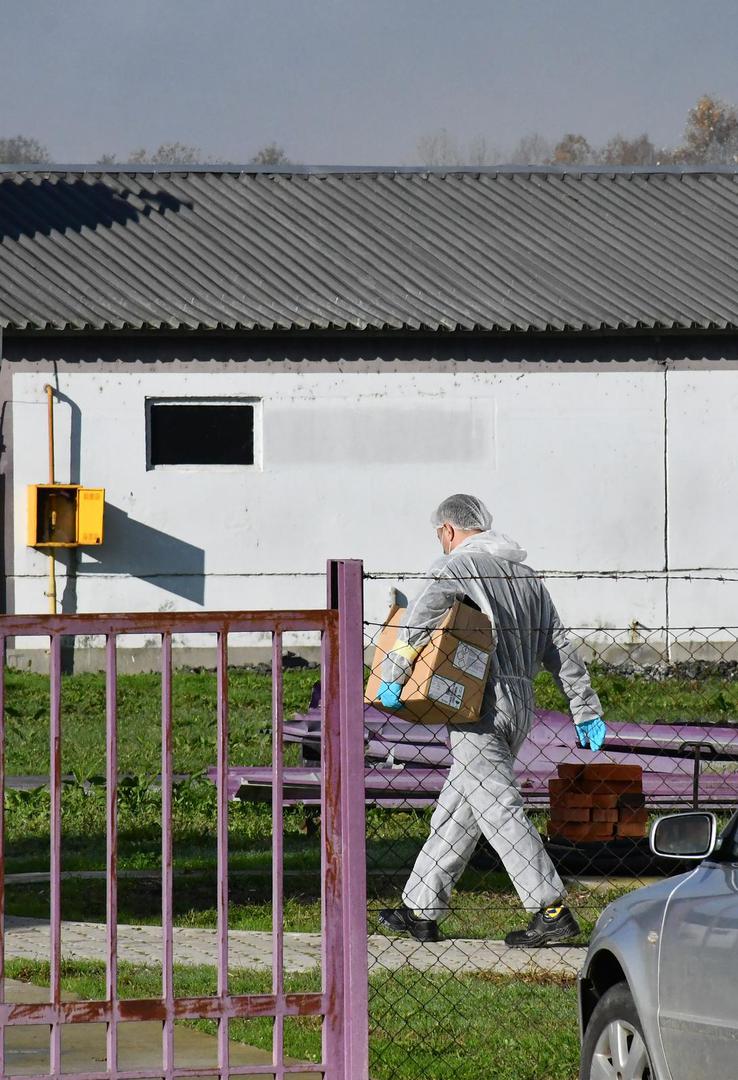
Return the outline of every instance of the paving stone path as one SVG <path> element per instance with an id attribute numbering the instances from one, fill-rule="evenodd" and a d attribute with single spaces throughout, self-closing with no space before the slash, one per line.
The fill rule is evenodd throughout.
<path id="1" fill-rule="evenodd" d="M 474 973 L 484 971 L 506 974 L 542 971 L 573 976 L 582 966 L 585 948 L 563 946 L 535 949 L 509 949 L 500 940 L 454 939 L 422 944 L 409 939 L 370 935 L 368 941 L 370 970 L 395 970 L 406 965 L 415 969 Z M 8 958 L 21 958 L 46 961 L 50 954 L 50 923 L 45 920 L 8 916 L 6 920 L 5 951 Z M 103 923 L 62 922 L 61 952 L 65 959 L 85 961 L 104 960 L 106 956 L 106 929 Z M 162 929 L 156 926 L 118 925 L 118 958 L 138 966 L 158 963 L 162 953 Z M 229 968 L 271 971 L 272 936 L 266 932 L 232 930 L 229 935 Z M 174 927 L 173 934 L 175 963 L 185 965 L 215 965 L 217 961 L 217 935 L 216 930 Z M 284 946 L 285 970 L 292 972 L 307 972 L 320 965 L 321 936 L 309 933 L 286 933 Z"/>

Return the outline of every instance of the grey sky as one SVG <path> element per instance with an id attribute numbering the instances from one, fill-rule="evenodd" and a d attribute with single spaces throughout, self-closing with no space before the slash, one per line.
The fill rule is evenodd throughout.
<path id="1" fill-rule="evenodd" d="M 44 142 L 59 162 L 83 162 L 173 140 L 199 145 L 207 155 L 242 161 L 273 139 L 303 163 L 373 164 L 414 163 L 417 138 L 444 126 L 463 143 L 480 134 L 505 151 L 523 135 L 537 130 L 550 137 L 577 130 L 597 144 L 618 131 L 631 135 L 647 130 L 658 146 L 677 143 L 689 108 L 706 91 L 738 103 L 738 5 L 735 0 L 231 0 L 0 0 L 0 28 L 3 45 L 3 94 L 0 106 L 0 135 L 23 133 Z"/>

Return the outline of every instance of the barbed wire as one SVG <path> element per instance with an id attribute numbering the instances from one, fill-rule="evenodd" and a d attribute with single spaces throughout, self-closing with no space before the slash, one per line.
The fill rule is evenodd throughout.
<path id="1" fill-rule="evenodd" d="M 597 634 L 604 634 L 611 636 L 622 634 L 631 634 L 641 631 L 646 631 L 650 634 L 662 633 L 671 635 L 682 632 L 689 632 L 710 633 L 722 631 L 738 637 L 738 625 L 734 626 L 727 625 L 717 626 L 671 626 L 650 627 L 636 621 L 628 626 L 620 627 L 564 626 L 565 632 L 590 635 Z M 410 625 L 402 623 L 403 629 L 424 631 L 434 629 L 427 625 Z M 363 623 L 365 627 L 383 628 L 387 623 L 365 619 Z M 519 623 L 514 623 L 515 629 L 522 631 L 536 631 L 541 628 L 534 625 L 528 626 L 523 626 Z M 496 624 L 497 629 L 504 629 L 503 624 Z"/>
<path id="2" fill-rule="evenodd" d="M 712 568 L 697 568 L 687 571 L 626 571 L 532 570 L 524 576 L 536 579 L 610 580 L 663 581 L 710 581 L 724 583 L 738 583 L 738 570 L 726 573 L 717 571 Z M 379 571 L 364 573 L 364 580 L 408 580 L 429 581 L 437 579 L 437 575 L 407 571 L 386 572 Z M 519 579 L 520 575 L 507 574 L 487 575 L 477 573 L 465 574 L 454 572 L 452 576 L 458 580 L 479 580 L 486 581 Z"/>

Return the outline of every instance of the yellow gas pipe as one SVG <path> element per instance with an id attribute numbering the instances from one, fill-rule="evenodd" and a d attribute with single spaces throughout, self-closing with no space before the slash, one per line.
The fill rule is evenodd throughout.
<path id="1" fill-rule="evenodd" d="M 53 387 L 49 384 L 45 384 L 45 389 L 47 396 L 48 438 L 49 460 L 49 484 L 55 484 L 54 446 Z M 53 551 L 49 551 L 49 585 L 48 592 L 50 613 L 56 614 L 57 608 L 57 590 L 56 585 L 55 562 Z"/>

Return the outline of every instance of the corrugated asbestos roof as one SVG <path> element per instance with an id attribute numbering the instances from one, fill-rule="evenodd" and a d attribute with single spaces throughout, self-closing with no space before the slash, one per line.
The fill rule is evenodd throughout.
<path id="1" fill-rule="evenodd" d="M 736 172 L 495 170 L 446 172 L 411 170 L 261 172 L 220 171 L 32 171 L 0 172 L 0 325 L 13 330 L 303 330 L 312 329 L 540 331 L 620 330 L 625 328 L 722 329 L 738 327 L 738 176 Z"/>

